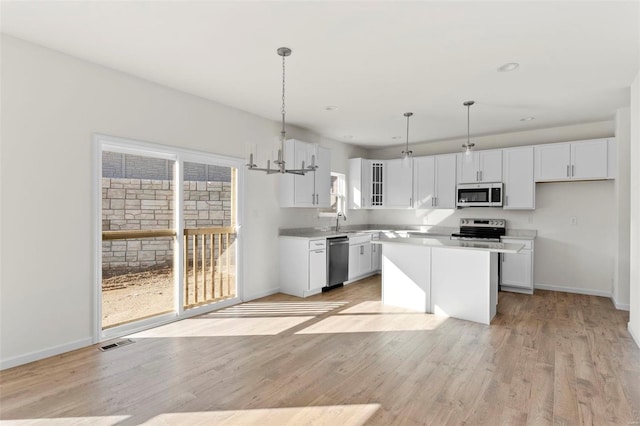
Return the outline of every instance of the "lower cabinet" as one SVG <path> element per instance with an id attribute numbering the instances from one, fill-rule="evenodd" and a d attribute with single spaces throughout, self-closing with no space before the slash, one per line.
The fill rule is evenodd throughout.
<path id="1" fill-rule="evenodd" d="M 521 240 L 517 239 L 503 238 L 501 241 L 505 243 L 524 244 L 525 246 L 520 252 L 515 254 L 503 253 L 501 255 L 500 283 L 502 291 L 511 291 L 531 294 L 533 292 L 534 242 L 531 240 Z"/>
<path id="2" fill-rule="evenodd" d="M 327 284 L 327 254 L 326 249 L 321 249 L 317 250 L 309 250 L 309 281 L 308 290 L 311 291 L 320 290 Z"/>
<path id="3" fill-rule="evenodd" d="M 280 292 L 300 297 L 306 297 L 321 292 L 327 281 L 326 239 L 313 239 L 279 236 L 280 262 L 279 266 L 280 274 Z"/>
<path id="4" fill-rule="evenodd" d="M 381 256 L 382 246 L 378 244 L 371 244 L 371 271 L 373 272 L 377 272 L 381 270 Z"/>
<path id="5" fill-rule="evenodd" d="M 349 265 L 348 280 L 350 281 L 371 273 L 372 269 L 372 253 L 371 234 L 354 236 L 349 238 Z"/>

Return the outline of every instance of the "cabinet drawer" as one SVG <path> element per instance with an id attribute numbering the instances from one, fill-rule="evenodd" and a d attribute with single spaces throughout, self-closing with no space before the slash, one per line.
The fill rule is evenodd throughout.
<path id="1" fill-rule="evenodd" d="M 371 241 L 371 237 L 370 233 L 365 235 L 360 235 L 350 236 L 349 239 L 349 245 L 355 245 L 369 242 Z"/>
<path id="2" fill-rule="evenodd" d="M 309 243 L 309 249 L 312 250 L 316 250 L 325 249 L 326 247 L 326 239 L 318 239 L 316 240 L 310 240 Z"/>
<path id="3" fill-rule="evenodd" d="M 533 241 L 531 240 L 524 240 L 507 238 L 503 238 L 502 237 L 501 242 L 505 243 L 520 244 L 524 244 L 524 248 L 521 250 L 532 250 L 533 246 Z"/>

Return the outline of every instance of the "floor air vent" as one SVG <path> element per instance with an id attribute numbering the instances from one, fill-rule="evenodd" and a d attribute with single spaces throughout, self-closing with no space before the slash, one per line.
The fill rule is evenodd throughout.
<path id="1" fill-rule="evenodd" d="M 120 340 L 115 342 L 104 345 L 100 347 L 99 348 L 100 351 L 106 351 L 118 348 L 119 347 L 128 345 L 134 343 L 134 341 L 130 339 L 123 339 L 125 340 Z"/>

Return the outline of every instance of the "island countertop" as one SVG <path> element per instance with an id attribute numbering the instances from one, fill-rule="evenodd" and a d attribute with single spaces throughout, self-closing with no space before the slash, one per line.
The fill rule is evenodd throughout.
<path id="1" fill-rule="evenodd" d="M 489 242 L 454 240 L 431 238 L 381 238 L 372 242 L 372 244 L 405 244 L 426 247 L 438 248 L 437 247 L 458 249 L 471 250 L 478 250 L 499 253 L 510 253 L 514 254 L 519 252 L 524 246 L 523 244 L 494 242 Z"/>

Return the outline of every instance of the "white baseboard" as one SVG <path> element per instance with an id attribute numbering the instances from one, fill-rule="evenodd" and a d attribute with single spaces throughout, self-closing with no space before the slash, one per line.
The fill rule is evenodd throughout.
<path id="1" fill-rule="evenodd" d="M 540 284 L 535 284 L 533 289 L 556 291 L 561 292 L 565 292 L 579 294 L 607 297 L 611 298 L 612 296 L 611 291 L 599 290 L 587 289 L 571 287 L 556 286 L 552 285 Z"/>
<path id="2" fill-rule="evenodd" d="M 0 370 L 4 370 L 10 368 L 25 364 L 67 352 L 90 346 L 94 343 L 92 337 L 87 337 L 89 338 L 82 339 L 72 342 L 42 350 L 36 351 L 6 359 L 0 360 Z"/>
<path id="3" fill-rule="evenodd" d="M 640 347 L 640 335 L 635 332 L 634 331 L 632 327 L 630 321 L 628 324 L 628 330 L 633 339 L 638 347 Z"/>
<path id="4" fill-rule="evenodd" d="M 279 288 L 274 288 L 261 292 L 249 295 L 246 295 L 243 299 L 244 302 L 253 300 L 272 295 L 280 292 L 280 288 L 278 287 Z"/>
<path id="5" fill-rule="evenodd" d="M 630 304 L 626 304 L 618 303 L 612 295 L 611 299 L 613 303 L 617 310 L 621 310 L 628 311 L 630 310 Z"/>

